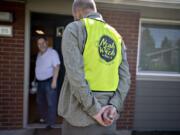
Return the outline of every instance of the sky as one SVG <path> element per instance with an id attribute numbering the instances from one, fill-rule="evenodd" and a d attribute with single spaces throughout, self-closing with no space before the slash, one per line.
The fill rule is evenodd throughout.
<path id="1" fill-rule="evenodd" d="M 176 43 L 179 38 L 180 40 L 180 29 L 178 26 L 177 29 L 165 27 L 163 28 L 159 28 L 151 26 L 149 30 L 150 30 L 151 35 L 155 41 L 156 47 L 157 48 L 161 48 L 161 44 L 165 37 L 169 37 L 167 38 L 172 41 L 173 45 L 174 44 Z M 144 30 L 144 26 L 143 29 L 141 30 Z"/>

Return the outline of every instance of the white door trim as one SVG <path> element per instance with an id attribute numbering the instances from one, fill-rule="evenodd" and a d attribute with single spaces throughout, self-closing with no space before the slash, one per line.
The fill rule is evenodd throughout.
<path id="1" fill-rule="evenodd" d="M 27 128 L 28 123 L 28 119 L 29 105 L 29 79 L 30 63 L 30 41 L 29 43 L 30 39 L 30 11 L 26 6 L 25 15 L 25 36 L 24 51 L 25 49 L 24 54 L 24 90 L 23 107 L 23 128 Z"/>
<path id="2" fill-rule="evenodd" d="M 29 108 L 29 89 L 30 65 L 30 37 L 31 29 L 30 31 L 31 19 L 31 12 L 47 13 L 54 14 L 67 15 L 71 15 L 71 10 L 72 2 L 71 0 L 63 1 L 55 0 L 53 4 L 50 0 L 39 1 L 35 0 L 27 0 L 25 7 L 25 30 L 24 53 L 24 75 L 23 98 L 23 128 L 28 128 L 29 126 L 28 122 Z M 43 3 L 43 7 L 42 5 Z M 52 4 L 49 4 L 50 3 Z"/>

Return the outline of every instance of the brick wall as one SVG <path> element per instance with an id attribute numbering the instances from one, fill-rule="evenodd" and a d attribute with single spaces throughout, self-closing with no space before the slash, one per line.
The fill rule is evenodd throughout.
<path id="1" fill-rule="evenodd" d="M 124 107 L 125 107 L 120 119 L 118 120 L 117 124 L 117 128 L 122 129 L 131 129 L 133 128 L 134 112 L 135 102 L 135 98 L 136 78 L 136 63 L 138 43 L 138 36 L 139 24 L 140 14 L 137 12 L 121 11 L 105 9 L 100 9 L 99 12 L 102 13 L 103 16 L 106 21 L 114 27 L 116 28 L 123 38 L 125 42 L 127 48 L 128 48 L 127 52 L 128 60 L 130 66 L 131 78 L 131 87 L 127 98 Z"/>
<path id="2" fill-rule="evenodd" d="M 0 22 L 0 25 L 13 25 L 13 38 L 4 37 L 4 38 L 0 37 L 0 129 L 15 128 L 21 128 L 23 120 L 23 93 L 24 59 L 24 39 L 25 7 L 23 3 L 4 2 L 0 2 L 0 11 L 8 11 L 14 13 L 14 19 L 13 23 L 8 23 Z M 117 123 L 117 127 L 121 129 L 132 129 L 134 117 L 135 93 L 136 81 L 135 83 L 136 75 L 136 65 L 138 38 L 139 21 L 140 15 L 138 12 L 119 11 L 115 10 L 103 9 L 99 9 L 106 21 L 117 29 L 122 35 L 128 49 L 127 53 L 128 55 L 128 59 L 130 66 L 130 70 L 132 78 L 131 79 L 131 87 L 127 99 L 125 103 L 125 108 L 123 113 L 121 117 Z"/>
<path id="3" fill-rule="evenodd" d="M 5 11 L 12 12 L 14 16 L 14 20 L 12 23 L 8 23 L 0 22 L 0 25 L 9 25 L 13 26 L 13 37 L 1 37 L 0 35 L 0 129 L 20 128 L 22 127 L 23 117 L 23 95 L 24 63 L 24 33 L 25 11 L 25 7 L 23 3 L 5 2 L 0 2 L 0 11 Z"/>

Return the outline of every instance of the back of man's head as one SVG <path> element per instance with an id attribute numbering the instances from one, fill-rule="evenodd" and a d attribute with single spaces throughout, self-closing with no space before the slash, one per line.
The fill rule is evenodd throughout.
<path id="1" fill-rule="evenodd" d="M 96 12 L 97 11 L 95 1 L 93 0 L 74 0 L 73 5 L 73 11 L 76 11 L 76 9 L 81 8 L 79 9 L 86 10 L 91 9 L 91 10 Z"/>

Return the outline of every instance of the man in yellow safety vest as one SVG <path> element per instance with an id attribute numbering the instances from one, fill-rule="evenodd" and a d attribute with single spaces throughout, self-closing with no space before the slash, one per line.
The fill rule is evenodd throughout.
<path id="1" fill-rule="evenodd" d="M 66 72 L 60 95 L 58 107 L 58 114 L 64 118 L 62 129 L 62 135 L 105 135 L 103 134 L 110 135 L 115 134 L 116 130 L 115 122 L 123 108 L 123 104 L 129 88 L 130 82 L 130 77 L 129 68 L 127 60 L 125 46 L 121 36 L 116 30 L 104 21 L 102 17 L 97 11 L 94 0 L 75 0 L 72 7 L 72 10 L 75 21 L 69 24 L 66 28 L 63 34 L 62 45 L 62 51 Z"/>

